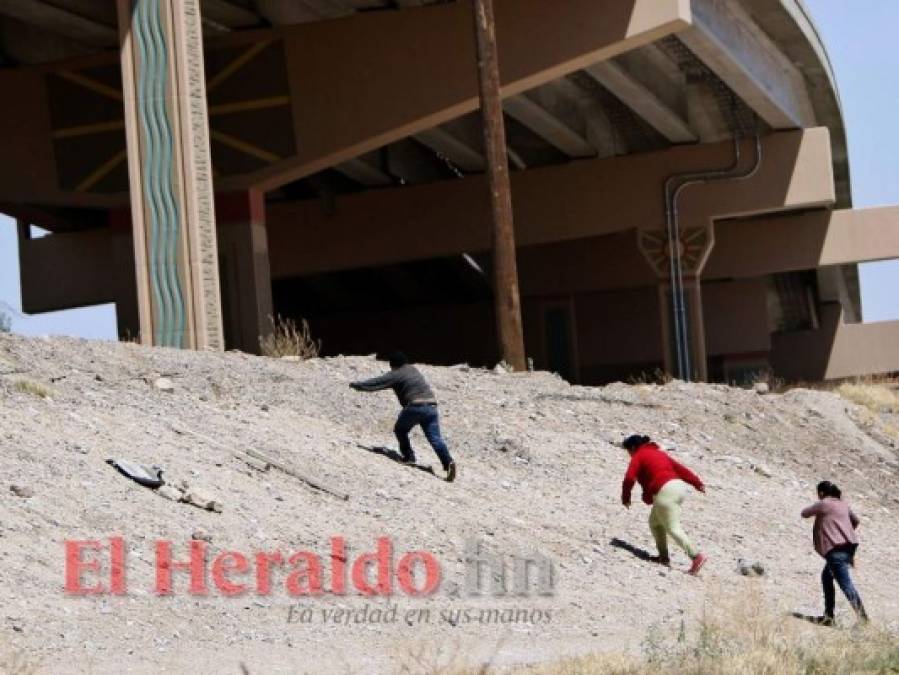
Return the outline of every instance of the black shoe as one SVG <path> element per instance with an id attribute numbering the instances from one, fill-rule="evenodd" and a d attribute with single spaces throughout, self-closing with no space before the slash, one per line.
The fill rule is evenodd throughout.
<path id="1" fill-rule="evenodd" d="M 809 617 L 809 621 L 817 625 L 832 627 L 835 625 L 834 618 L 833 616 L 823 615 L 825 616 Z"/>
<path id="2" fill-rule="evenodd" d="M 452 482 L 456 479 L 457 471 L 456 463 L 452 460 L 446 468 L 446 482 Z"/>

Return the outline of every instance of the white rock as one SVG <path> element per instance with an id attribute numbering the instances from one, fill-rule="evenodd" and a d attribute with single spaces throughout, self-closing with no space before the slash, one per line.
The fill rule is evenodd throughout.
<path id="1" fill-rule="evenodd" d="M 174 501 L 180 501 L 183 496 L 182 492 L 173 486 L 169 485 L 163 485 L 156 489 L 156 493 L 165 498 Z"/>
<path id="2" fill-rule="evenodd" d="M 772 471 L 764 464 L 754 464 L 753 468 L 755 472 L 767 478 L 771 478 L 773 475 Z"/>
<path id="3" fill-rule="evenodd" d="M 154 387 L 158 390 L 167 393 L 172 393 L 175 387 L 171 379 L 165 377 L 161 377 L 154 380 Z"/>

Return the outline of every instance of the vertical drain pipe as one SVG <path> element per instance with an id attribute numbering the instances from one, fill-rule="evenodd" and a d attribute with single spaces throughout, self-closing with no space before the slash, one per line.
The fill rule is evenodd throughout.
<path id="1" fill-rule="evenodd" d="M 684 311 L 680 304 L 684 298 L 678 286 L 678 279 L 683 278 L 679 273 L 680 263 L 679 225 L 675 220 L 675 206 L 673 202 L 672 187 L 678 183 L 678 191 L 681 184 L 686 184 L 705 178 L 713 178 L 717 176 L 725 176 L 736 169 L 740 160 L 740 146 L 736 135 L 734 141 L 734 160 L 731 165 L 723 169 L 700 172 L 686 172 L 669 175 L 664 185 L 670 280 L 672 326 L 671 331 L 674 338 L 678 379 L 689 380 L 689 371 L 685 362 L 684 346 L 681 337 L 686 334 L 681 325 L 684 319 Z"/>
<path id="2" fill-rule="evenodd" d="M 760 137 L 757 131 L 755 135 L 755 158 L 752 166 L 745 170 L 738 169 L 741 157 L 739 137 L 734 136 L 734 161 L 728 169 L 676 174 L 670 176 L 665 182 L 666 214 L 670 260 L 672 311 L 679 379 L 686 381 L 692 380 L 692 363 L 687 326 L 681 257 L 678 199 L 683 190 L 688 186 L 726 180 L 745 180 L 754 175 L 760 166 L 762 157 Z"/>

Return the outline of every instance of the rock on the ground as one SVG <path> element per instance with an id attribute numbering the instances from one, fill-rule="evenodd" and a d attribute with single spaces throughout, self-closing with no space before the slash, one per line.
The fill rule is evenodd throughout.
<path id="1" fill-rule="evenodd" d="M 177 502 L 182 500 L 183 496 L 182 491 L 170 485 L 162 485 L 154 491 L 162 497 Z"/>
<path id="2" fill-rule="evenodd" d="M 175 388 L 173 382 L 170 378 L 164 377 L 160 377 L 154 380 L 153 385 L 156 390 L 167 393 L 173 393 Z"/>
<path id="3" fill-rule="evenodd" d="M 29 498 L 34 496 L 34 490 L 27 486 L 23 486 L 14 484 L 10 486 L 10 492 L 14 495 L 18 497 L 25 498 Z"/>

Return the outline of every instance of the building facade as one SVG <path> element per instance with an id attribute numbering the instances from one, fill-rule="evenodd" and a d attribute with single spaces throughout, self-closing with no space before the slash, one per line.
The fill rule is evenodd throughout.
<path id="1" fill-rule="evenodd" d="M 19 220 L 23 310 L 33 313 L 115 301 L 120 335 L 168 347 L 256 350 L 272 315 L 308 319 L 326 353 L 368 353 L 402 347 L 424 362 L 491 365 L 498 360 L 491 267 L 491 215 L 478 111 L 477 65 L 471 3 L 465 0 L 120 0 L 116 3 L 38 0 L 0 7 L 0 86 L 12 93 L 0 113 L 5 160 L 0 169 L 0 209 Z M 852 210 L 846 138 L 833 72 L 809 14 L 798 0 L 494 0 L 512 189 L 526 352 L 538 368 L 552 369 L 574 382 L 592 384 L 664 371 L 719 381 L 741 381 L 764 369 L 788 379 L 826 379 L 899 370 L 899 323 L 861 324 L 857 263 L 899 257 L 899 208 Z M 32 240 L 30 223 L 52 232 Z"/>

